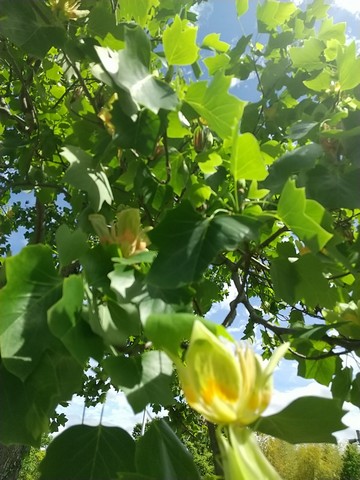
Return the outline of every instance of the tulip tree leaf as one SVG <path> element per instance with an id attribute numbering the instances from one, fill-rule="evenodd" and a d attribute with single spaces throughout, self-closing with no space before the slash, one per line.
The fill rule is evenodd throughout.
<path id="1" fill-rule="evenodd" d="M 204 271 L 218 253 L 222 251 L 236 249 L 240 244 L 256 237 L 257 221 L 247 216 L 230 216 L 220 215 L 213 218 L 204 219 L 194 211 L 189 202 L 185 202 L 177 208 L 168 212 L 165 218 L 149 235 L 151 240 L 159 249 L 159 253 L 154 261 L 148 276 L 148 283 L 163 288 L 176 288 L 193 282 L 199 279 Z"/>
<path id="2" fill-rule="evenodd" d="M 214 50 L 220 53 L 224 53 L 228 51 L 230 47 L 230 45 L 226 42 L 221 41 L 220 38 L 220 34 L 212 33 L 210 33 L 204 37 L 202 44 L 202 48 L 209 48 Z"/>
<path id="3" fill-rule="evenodd" d="M 273 30 L 286 22 L 296 10 L 296 5 L 292 2 L 281 2 L 274 0 L 266 0 L 262 4 L 258 4 L 257 11 L 257 17 L 259 24 L 259 31 L 262 31 L 264 33 L 269 30 Z M 265 30 L 260 29 L 262 23 L 266 27 Z"/>
<path id="4" fill-rule="evenodd" d="M 87 153 L 77 147 L 68 145 L 62 149 L 61 155 L 70 163 L 70 166 L 63 177 L 63 181 L 79 189 L 86 191 L 88 194 L 90 204 L 94 211 L 99 211 L 104 203 L 112 204 L 113 196 L 109 182 L 105 173 L 100 167 L 95 166 L 93 158 Z"/>
<path id="5" fill-rule="evenodd" d="M 48 310 L 48 321 L 49 327 L 54 336 L 58 337 L 77 361 L 84 366 L 90 356 L 97 358 L 102 354 L 102 343 L 98 336 L 94 335 L 87 323 L 82 320 L 81 315 L 83 304 L 84 295 L 83 288 L 83 280 L 80 276 L 72 275 L 65 279 L 63 286 L 63 297 Z"/>
<path id="6" fill-rule="evenodd" d="M 355 42 L 348 45 L 338 49 L 337 62 L 338 71 L 339 79 L 340 86 L 342 90 L 349 90 L 354 88 L 360 83 L 360 79 L 358 75 L 354 75 L 354 71 L 355 72 L 359 71 L 360 67 L 360 58 L 356 58 L 356 47 Z"/>
<path id="7" fill-rule="evenodd" d="M 250 133 L 245 133 L 238 136 L 235 139 L 233 143 L 230 166 L 231 172 L 236 180 L 242 179 L 251 180 L 263 180 L 267 177 L 267 172 L 257 139 Z"/>
<path id="8" fill-rule="evenodd" d="M 232 136 L 234 129 L 237 127 L 242 115 L 246 103 L 233 96 L 228 93 L 231 81 L 231 77 L 227 76 L 225 77 L 223 73 L 219 72 L 214 77 L 209 86 L 207 86 L 207 82 L 203 81 L 191 84 L 188 89 L 185 100 L 192 108 L 208 122 L 209 127 L 215 131 L 218 135 L 224 139 Z"/>
<path id="9" fill-rule="evenodd" d="M 169 65 L 188 65 L 193 63 L 197 60 L 199 49 L 196 44 L 197 27 L 188 25 L 188 21 L 180 19 L 179 15 L 176 15 L 172 24 L 166 28 L 163 34 L 163 41 L 165 56 Z"/>
<path id="10" fill-rule="evenodd" d="M 2 0 L 0 3 L 0 28 L 1 34 L 9 39 L 26 52 L 37 57 L 42 58 L 52 46 L 61 47 L 65 41 L 65 30 L 61 24 L 57 23 L 53 23 L 55 18 L 47 5 L 43 2 L 37 3 L 36 10 L 31 2 L 23 1 L 20 4 L 11 0 Z"/>
<path id="11" fill-rule="evenodd" d="M 236 0 L 236 6 L 237 16 L 239 17 L 246 13 L 249 7 L 248 0 Z"/>
<path id="12" fill-rule="evenodd" d="M 142 354 L 140 362 L 137 358 L 109 358 L 104 364 L 112 379 L 113 383 L 121 387 L 125 394 L 130 405 L 135 413 L 139 413 L 149 404 L 171 405 L 174 401 L 171 388 L 173 367 L 170 360 L 163 352 L 155 351 L 151 351 Z"/>
<path id="13" fill-rule="evenodd" d="M 283 222 L 302 240 L 313 250 L 320 251 L 333 236 L 320 225 L 322 218 L 325 214 L 325 209 L 319 204 L 311 200 L 307 200 L 305 196 L 305 188 L 296 188 L 294 180 L 288 180 L 282 191 L 278 206 L 278 213 Z M 316 217 L 314 212 L 316 208 Z"/>
<path id="14" fill-rule="evenodd" d="M 155 77 L 153 74 L 149 73 L 150 59 L 150 42 L 145 32 L 140 27 L 130 28 L 125 26 L 124 31 L 126 44 L 126 48 L 119 51 L 113 51 L 107 48 L 99 47 L 95 47 L 98 56 L 101 63 L 102 69 L 95 67 L 93 71 L 96 76 L 106 83 L 114 84 L 129 93 L 133 101 L 140 105 L 144 106 L 156 114 L 162 108 L 166 110 L 175 110 L 178 100 L 176 95 L 169 85 Z"/>
<path id="15" fill-rule="evenodd" d="M 266 417 L 262 417 L 255 427 L 257 431 L 274 436 L 290 443 L 336 443 L 336 438 L 332 433 L 347 428 L 341 421 L 346 412 L 342 409 L 337 400 L 310 396 L 298 398 L 282 411 L 276 414 Z"/>
<path id="16" fill-rule="evenodd" d="M 54 439 L 47 448 L 46 455 L 40 466 L 40 480 L 51 480 L 58 478 L 77 480 L 114 480 L 119 472 L 125 471 L 134 472 L 135 468 L 135 442 L 125 430 L 116 427 L 77 425 L 67 429 Z"/>
<path id="17" fill-rule="evenodd" d="M 164 420 L 156 420 L 151 423 L 149 428 L 139 440 L 137 446 L 135 459 L 137 472 L 144 475 L 148 475 L 155 479 L 162 480 L 200 480 L 200 476 L 195 465 L 191 455 Z M 154 460 L 154 452 L 156 452 L 156 463 Z"/>
<path id="18" fill-rule="evenodd" d="M 7 285 L 0 290 L 0 305 L 1 317 L 0 330 L 1 334 L 0 341 L 1 353 L 3 364 L 9 371 L 23 380 L 28 377 L 40 359 L 44 351 L 56 342 L 49 330 L 47 322 L 47 311 L 61 297 L 61 281 L 54 268 L 52 257 L 52 252 L 50 248 L 39 244 L 26 247 L 18 254 L 6 260 Z"/>
<path id="19" fill-rule="evenodd" d="M 120 6 L 120 15 L 124 17 L 128 20 L 133 20 L 137 23 L 142 26 L 142 27 L 146 25 L 148 18 L 149 10 L 158 4 L 158 0 L 138 0 L 134 2 L 133 0 L 122 0 Z"/>
<path id="20" fill-rule="evenodd" d="M 37 366 L 24 382 L 7 371 L 2 364 L 0 368 L 0 399 L 1 407 L 0 430 L 0 442 L 7 444 L 18 443 L 31 445 L 39 447 L 43 432 L 48 431 L 49 417 L 53 415 L 56 407 L 60 402 L 70 400 L 74 392 L 80 388 L 83 376 L 83 370 L 65 350 L 61 349 L 55 352 L 46 351 Z"/>
<path id="21" fill-rule="evenodd" d="M 79 259 L 81 255 L 85 253 L 88 247 L 87 244 L 87 235 L 82 231 L 78 229 L 72 232 L 67 225 L 63 224 L 58 229 L 56 233 L 56 240 L 59 257 L 61 266 L 65 266 L 70 264 L 75 260 Z"/>

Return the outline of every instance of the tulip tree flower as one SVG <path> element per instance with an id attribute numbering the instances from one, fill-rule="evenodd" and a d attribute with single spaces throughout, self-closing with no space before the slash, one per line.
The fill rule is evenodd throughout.
<path id="1" fill-rule="evenodd" d="M 102 244 L 114 244 L 119 246 L 121 251 L 122 256 L 126 258 L 143 251 L 147 251 L 147 245 L 150 243 L 146 233 L 150 228 L 144 229 L 141 228 L 140 215 L 139 210 L 134 208 L 127 208 L 117 213 L 115 223 L 114 221 L 109 228 L 103 215 L 99 214 L 93 214 L 89 215 L 89 219 Z"/>
<path id="2" fill-rule="evenodd" d="M 175 359 L 180 380 L 186 399 L 191 407 L 211 422 L 222 425 L 233 424 L 244 426 L 251 424 L 259 417 L 269 404 L 272 391 L 272 374 L 276 365 L 286 352 L 288 345 L 284 344 L 275 351 L 268 364 L 264 366 L 262 359 L 250 347 L 237 345 L 234 351 L 206 328 L 198 319 L 194 324 L 188 349 L 185 356 L 185 364 Z"/>

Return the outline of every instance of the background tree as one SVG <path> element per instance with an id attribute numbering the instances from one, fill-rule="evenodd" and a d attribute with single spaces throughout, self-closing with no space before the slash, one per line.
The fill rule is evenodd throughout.
<path id="1" fill-rule="evenodd" d="M 340 478 L 342 480 L 356 480 L 360 478 L 360 458 L 359 445 L 355 444 L 348 443 L 345 449 L 343 456 L 343 465 Z"/>
<path id="2" fill-rule="evenodd" d="M 134 412 L 141 412 L 149 403 L 157 408 L 177 404 L 172 388 L 173 366 L 166 352 L 176 358 L 184 357 L 194 323 L 199 317 L 218 337 L 227 337 L 227 327 L 238 326 L 247 340 L 262 340 L 262 356 L 268 359 L 277 345 L 290 342 L 287 358 L 297 362 L 299 375 L 331 387 L 333 398 L 301 397 L 278 414 L 259 419 L 251 428 L 291 443 L 335 442 L 334 432 L 344 428 L 342 404 L 346 400 L 359 407 L 360 375 L 352 365 L 356 365 L 360 343 L 360 285 L 359 228 L 360 196 L 359 133 L 360 79 L 356 74 L 360 62 L 354 41 L 346 41 L 346 23 L 334 23 L 323 0 L 315 0 L 303 10 L 291 2 L 264 0 L 256 9 L 257 31 L 230 45 L 214 32 L 199 40 L 195 0 L 148 0 L 141 2 L 120 1 L 4 0 L 0 1 L 0 135 L 0 244 L 2 257 L 0 288 L 0 442 L 39 446 L 58 405 L 68 402 L 75 393 L 85 394 L 89 403 L 105 401 L 110 385 L 124 391 Z M 192 458 L 166 421 L 154 421 L 136 443 L 124 429 L 76 425 L 64 431 L 50 444 L 40 468 L 42 480 L 58 477 L 75 479 L 164 478 L 170 470 L 175 478 L 200 478 Z M 222 299 L 230 284 L 237 290 L 220 325 L 205 319 L 212 304 Z M 257 101 L 246 101 L 229 93 L 231 83 L 251 82 L 258 92 Z M 202 432 L 203 424 L 189 415 L 179 415 L 190 424 L 182 431 L 174 413 L 173 426 L 180 436 Z M 20 229 L 27 244 L 12 256 L 11 241 Z M 235 1 L 239 18 L 248 10 L 247 0 Z M 88 376 L 89 358 L 95 374 Z M 238 306 L 246 313 L 237 316 Z"/>

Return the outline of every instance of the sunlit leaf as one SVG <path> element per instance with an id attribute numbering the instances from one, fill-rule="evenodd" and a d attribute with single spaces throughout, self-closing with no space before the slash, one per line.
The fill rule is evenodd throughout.
<path id="1" fill-rule="evenodd" d="M 236 180 L 243 178 L 247 180 L 264 180 L 267 175 L 265 164 L 258 142 L 252 133 L 244 133 L 244 134 L 237 136 L 234 140 L 232 148 L 231 161 L 230 166 L 231 172 Z"/>
<path id="2" fill-rule="evenodd" d="M 163 34 L 163 41 L 165 56 L 169 65 L 188 65 L 194 63 L 197 59 L 199 49 L 196 44 L 197 27 L 192 26 L 188 24 L 187 20 L 181 20 L 179 16 L 176 15 L 172 24 L 166 28 Z"/>
<path id="3" fill-rule="evenodd" d="M 310 212 L 310 205 L 313 205 L 313 201 L 307 200 L 305 196 L 305 188 L 296 188 L 294 180 L 288 180 L 283 189 L 278 206 L 278 213 L 280 217 L 288 227 L 292 229 L 295 234 L 312 248 L 316 250 L 321 250 L 332 237 L 333 235 L 327 231 L 320 225 L 319 221 L 323 215 L 320 214 L 320 218 L 313 218 Z M 324 208 L 318 203 L 318 210 L 324 212 Z"/>
<path id="4" fill-rule="evenodd" d="M 231 78 L 225 76 L 219 72 L 215 76 L 209 86 L 203 81 L 191 84 L 188 89 L 184 100 L 200 115 L 208 122 L 209 127 L 215 131 L 220 137 L 224 138 L 231 137 L 241 118 L 246 103 L 229 94 L 228 90 L 230 86 Z"/>
<path id="5" fill-rule="evenodd" d="M 17 255 L 8 259 L 6 265 L 7 285 L 0 290 L 0 307 L 1 315 L 0 328 L 1 334 L 0 341 L 2 361 L 4 365 L 9 371 L 23 380 L 33 371 L 45 350 L 51 347 L 55 341 L 49 330 L 47 323 L 47 310 L 61 297 L 61 281 L 54 268 L 51 249 L 43 245 L 33 245 L 25 248 Z"/>
<path id="6" fill-rule="evenodd" d="M 79 148 L 74 146 L 67 146 L 62 149 L 62 156 L 71 164 L 64 176 L 62 180 L 88 193 L 90 204 L 94 211 L 99 211 L 104 202 L 111 204 L 113 196 L 109 182 L 105 173 L 95 162 L 91 156 Z"/>

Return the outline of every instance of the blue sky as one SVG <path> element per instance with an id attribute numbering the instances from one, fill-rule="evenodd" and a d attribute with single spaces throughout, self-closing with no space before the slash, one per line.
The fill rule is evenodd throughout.
<path id="1" fill-rule="evenodd" d="M 251 33 L 256 29 L 255 10 L 258 2 L 254 0 L 249 1 L 250 7 L 249 12 L 239 20 L 236 16 L 235 0 L 210 0 L 198 7 L 199 21 L 198 43 L 200 44 L 205 35 L 213 32 L 222 34 L 220 39 L 234 45 L 242 35 Z M 327 397 L 331 396 L 329 389 L 315 382 L 297 377 L 297 363 L 283 360 L 274 375 L 274 385 L 275 389 L 272 402 L 266 413 L 270 414 L 280 410 L 296 398 L 306 395 L 313 395 Z M 102 423 L 106 425 L 117 425 L 131 432 L 135 424 L 142 421 L 142 414 L 134 415 L 123 394 L 118 394 L 113 390 L 109 392 L 104 411 Z M 346 21 L 348 26 L 349 40 L 354 38 L 360 45 L 360 0 L 333 0 L 328 2 L 332 5 L 330 11 L 335 21 Z M 350 411 L 344 418 L 345 423 L 352 427 L 337 434 L 338 439 L 354 438 L 356 429 L 360 429 L 360 420 L 359 409 L 349 404 L 345 404 Z M 251 82 L 235 82 L 231 92 L 244 100 L 253 101 L 257 99 L 259 94 Z M 58 409 L 65 412 L 69 420 L 67 426 L 80 423 L 83 415 L 83 399 L 75 397 L 72 402 L 71 407 Z M 228 311 L 228 303 L 237 295 L 231 286 L 228 299 L 214 306 L 208 315 L 209 319 L 219 322 L 225 317 Z M 91 425 L 99 424 L 102 409 L 101 405 L 94 408 L 87 409 L 85 413 L 85 423 Z M 13 254 L 26 244 L 21 230 L 12 237 Z M 241 319 L 246 320 L 244 311 L 239 310 L 238 315 L 231 332 L 236 338 L 240 337 L 241 329 L 235 325 L 241 324 Z M 28 200 L 33 204 L 33 196 L 23 193 L 15 199 L 24 202 Z M 350 358 L 348 363 L 357 368 L 356 364 Z M 295 1 L 298 5 L 303 2 Z M 254 42 L 261 39 L 254 38 Z"/>

